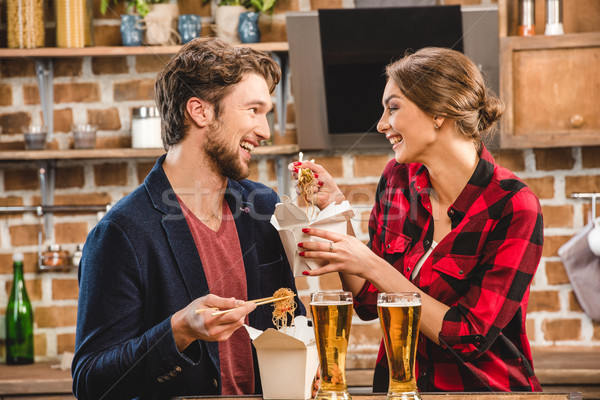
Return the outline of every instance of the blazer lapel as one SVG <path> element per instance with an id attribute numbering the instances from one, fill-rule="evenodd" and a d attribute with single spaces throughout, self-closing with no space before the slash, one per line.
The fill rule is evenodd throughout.
<path id="1" fill-rule="evenodd" d="M 164 172 L 162 166 L 165 156 L 161 156 L 145 180 L 144 183 L 154 207 L 164 213 L 162 223 L 170 248 L 175 259 L 174 272 L 180 276 L 190 301 L 209 294 L 209 288 L 199 255 L 193 238 L 173 189 Z M 220 364 L 217 342 L 204 342 L 214 365 L 218 368 Z"/>
<path id="2" fill-rule="evenodd" d="M 162 224 L 165 231 L 170 248 L 176 261 L 174 266 L 181 277 L 191 301 L 209 293 L 208 285 L 206 279 L 194 240 L 174 191 L 167 178 L 162 167 L 164 155 L 158 161 L 144 182 L 154 207 L 164 213 Z"/>

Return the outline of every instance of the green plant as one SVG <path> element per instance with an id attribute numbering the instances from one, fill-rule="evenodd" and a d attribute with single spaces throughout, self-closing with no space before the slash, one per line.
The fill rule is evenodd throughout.
<path id="1" fill-rule="evenodd" d="M 247 8 L 252 8 L 259 12 L 272 12 L 274 6 L 277 0 L 217 0 L 217 6 L 224 6 L 232 5 L 236 6 L 239 5 L 243 6 Z M 203 0 L 203 5 L 208 3 L 212 0 Z"/>
<path id="2" fill-rule="evenodd" d="M 130 13 L 135 9 L 140 16 L 144 17 L 148 14 L 149 10 L 148 4 L 166 3 L 169 0 L 113 0 L 113 4 L 117 4 L 119 2 L 125 2 L 127 6 L 127 12 Z M 105 14 L 109 6 L 110 0 L 101 0 L 100 6 L 100 10 L 103 15 Z"/>
<path id="3" fill-rule="evenodd" d="M 272 12 L 274 7 L 277 0 L 249 0 L 252 7 L 258 12 Z"/>
<path id="4" fill-rule="evenodd" d="M 236 6 L 240 5 L 245 6 L 244 1 L 242 0 L 219 0 L 218 3 L 219 6 Z"/>

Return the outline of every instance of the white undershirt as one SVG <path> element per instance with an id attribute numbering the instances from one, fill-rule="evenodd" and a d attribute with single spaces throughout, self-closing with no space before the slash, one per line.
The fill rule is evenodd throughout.
<path id="1" fill-rule="evenodd" d="M 436 241 L 432 241 L 432 244 L 430 248 L 422 256 L 413 270 L 411 275 L 411 279 L 414 280 L 417 276 L 421 268 L 425 261 L 430 255 L 435 247 L 436 247 L 438 243 Z"/>

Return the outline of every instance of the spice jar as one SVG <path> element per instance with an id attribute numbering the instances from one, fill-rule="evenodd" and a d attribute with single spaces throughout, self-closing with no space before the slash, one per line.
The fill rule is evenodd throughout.
<path id="1" fill-rule="evenodd" d="M 131 130 L 132 138 L 132 148 L 161 148 L 163 147 L 161 135 L 161 120 L 159 116 L 158 109 L 155 107 L 140 107 L 132 109 L 132 126 Z"/>
<path id="2" fill-rule="evenodd" d="M 66 250 L 62 250 L 61 246 L 58 244 L 53 244 L 49 246 L 47 251 L 43 253 L 40 269 L 44 271 L 57 271 L 62 272 L 69 271 L 72 266 L 69 254 Z"/>
<path id="3" fill-rule="evenodd" d="M 72 257 L 72 264 L 74 267 L 78 267 L 82 257 L 83 244 L 78 244 L 76 249 Z"/>
<path id="4" fill-rule="evenodd" d="M 43 4 L 43 0 L 7 0 L 7 43 L 9 48 L 30 48 L 43 47 L 45 35 L 44 33 Z"/>
<path id="5" fill-rule="evenodd" d="M 535 0 L 519 0 L 519 29 L 518 36 L 535 36 Z"/>

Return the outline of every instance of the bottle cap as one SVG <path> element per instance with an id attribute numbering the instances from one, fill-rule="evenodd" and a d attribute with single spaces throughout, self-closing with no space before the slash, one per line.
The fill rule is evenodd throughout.
<path id="1" fill-rule="evenodd" d="M 159 113 L 158 112 L 158 108 L 153 106 L 149 106 L 151 107 L 141 107 L 133 108 L 132 110 L 132 114 L 133 118 L 155 118 L 160 117 Z"/>
<path id="2" fill-rule="evenodd" d="M 24 257 L 23 253 L 18 252 L 13 254 L 13 262 L 23 262 Z"/>

